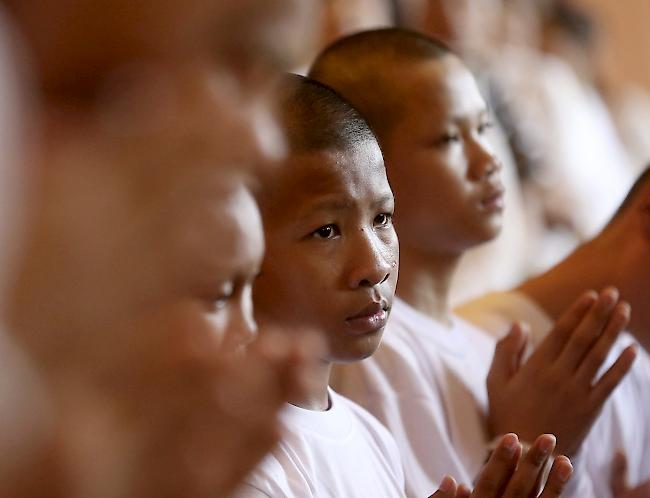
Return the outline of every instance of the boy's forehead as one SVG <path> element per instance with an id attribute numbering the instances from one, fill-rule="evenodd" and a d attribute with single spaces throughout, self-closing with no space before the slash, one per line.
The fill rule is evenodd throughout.
<path id="1" fill-rule="evenodd" d="M 326 149 L 290 155 L 277 179 L 274 190 L 277 195 L 275 204 L 291 204 L 296 210 L 320 197 L 331 195 L 346 195 L 353 196 L 375 194 L 382 195 L 386 190 L 390 191 L 386 177 L 381 150 L 375 140 L 364 140 L 344 150 L 338 149 Z"/>
<path id="2" fill-rule="evenodd" d="M 202 193 L 192 202 L 193 206 L 186 211 L 179 224 L 180 232 L 173 237 L 182 243 L 178 257 L 182 259 L 189 258 L 195 262 L 194 268 L 203 268 L 207 274 L 217 276 L 234 272 L 250 273 L 259 264 L 263 254 L 264 239 L 260 216 L 257 205 L 252 196 L 243 185 L 232 184 Z"/>
<path id="3" fill-rule="evenodd" d="M 432 59 L 416 64 L 409 64 L 404 70 L 402 87 L 406 93 L 406 104 L 411 110 L 413 114 L 422 115 L 434 111 L 438 113 L 452 113 L 460 115 L 466 115 L 483 111 L 486 107 L 473 75 L 460 59 L 451 54 L 438 59 Z"/>

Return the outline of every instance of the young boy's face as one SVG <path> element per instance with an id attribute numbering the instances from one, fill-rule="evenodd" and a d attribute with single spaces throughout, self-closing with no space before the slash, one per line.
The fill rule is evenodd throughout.
<path id="1" fill-rule="evenodd" d="M 179 279 L 187 278 L 188 292 L 198 300 L 211 327 L 221 341 L 224 348 L 229 351 L 240 350 L 254 339 L 257 329 L 253 315 L 252 294 L 252 284 L 259 272 L 264 252 L 264 236 L 259 212 L 256 203 L 249 192 L 241 184 L 213 189 L 207 188 L 205 192 L 198 192 L 190 211 L 185 213 L 187 222 L 181 229 L 178 239 L 182 244 L 175 255 L 181 263 L 182 258 L 191 263 L 179 266 Z"/>
<path id="2" fill-rule="evenodd" d="M 334 362 L 356 361 L 371 355 L 378 346 L 390 311 L 397 279 L 398 241 L 392 222 L 394 205 L 393 196 L 386 177 L 380 149 L 375 141 L 367 140 L 346 151 L 321 151 L 291 156 L 286 167 L 287 172 L 277 189 L 261 202 L 267 249 L 260 277 L 256 283 L 254 301 L 261 323 L 289 328 L 310 328 L 323 333 L 328 343 L 329 355 L 324 360 Z"/>
<path id="3" fill-rule="evenodd" d="M 397 207 L 397 220 L 401 244 L 418 250 L 457 253 L 493 238 L 500 231 L 503 207 L 503 189 L 500 179 L 500 166 L 488 142 L 487 132 L 490 122 L 487 108 L 472 75 L 456 56 L 448 56 L 418 64 L 404 64 L 401 72 L 398 91 L 404 96 L 402 114 L 383 138 L 384 151 L 390 179 L 395 192 Z"/>

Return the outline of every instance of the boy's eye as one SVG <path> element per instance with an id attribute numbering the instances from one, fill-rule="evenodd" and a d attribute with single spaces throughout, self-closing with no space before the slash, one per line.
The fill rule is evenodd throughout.
<path id="1" fill-rule="evenodd" d="M 223 310 L 227 305 L 229 301 L 233 298 L 234 292 L 228 292 L 230 293 L 223 294 L 218 296 L 212 300 L 212 306 L 215 311 Z"/>
<path id="2" fill-rule="evenodd" d="M 221 310 L 225 308 L 229 299 L 229 297 L 223 296 L 213 301 L 213 306 L 215 310 Z"/>
<path id="3" fill-rule="evenodd" d="M 324 239 L 331 239 L 339 235 L 340 235 L 340 231 L 336 225 L 332 224 L 328 224 L 321 227 L 314 231 L 311 235 L 315 238 Z"/>
<path id="4" fill-rule="evenodd" d="M 446 146 L 459 142 L 461 138 L 459 133 L 446 133 L 439 137 L 440 138 L 436 141 L 436 145 L 442 146 Z"/>
<path id="5" fill-rule="evenodd" d="M 482 123 L 481 123 L 478 128 L 479 133 L 483 134 L 484 133 L 489 129 L 492 128 L 493 124 L 491 121 L 486 121 Z"/>
<path id="6" fill-rule="evenodd" d="M 383 227 L 391 226 L 390 225 L 392 221 L 392 214 L 388 213 L 382 213 L 378 215 L 377 215 L 374 221 L 375 221 L 376 226 Z"/>
<path id="7" fill-rule="evenodd" d="M 228 285 L 217 291 L 208 293 L 203 296 L 204 301 L 211 312 L 223 310 L 228 304 L 231 299 L 233 298 L 235 291 L 234 285 Z"/>

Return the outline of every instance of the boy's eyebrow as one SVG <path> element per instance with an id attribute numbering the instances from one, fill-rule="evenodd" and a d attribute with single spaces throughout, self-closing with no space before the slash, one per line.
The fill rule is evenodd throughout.
<path id="1" fill-rule="evenodd" d="M 378 199 L 373 203 L 373 208 L 377 208 L 390 204 L 392 205 L 394 202 L 394 197 L 392 193 L 385 193 Z"/>
<path id="2" fill-rule="evenodd" d="M 490 117 L 491 111 L 489 107 L 485 106 L 476 110 L 478 111 L 472 117 L 477 116 L 480 118 Z M 454 122 L 460 122 L 464 121 L 468 118 L 468 114 L 461 114 L 457 115 L 453 115 L 449 117 L 449 122 L 453 123 Z"/>
<path id="3" fill-rule="evenodd" d="M 341 211 L 353 208 L 353 202 L 349 200 L 335 199 L 326 199 L 319 202 L 314 203 L 305 210 L 300 213 L 300 217 L 303 218 L 320 211 Z M 392 193 L 385 193 L 372 203 L 373 208 L 378 208 L 394 202 L 394 198 Z"/>
<path id="4" fill-rule="evenodd" d="M 312 204 L 306 209 L 300 213 L 300 217 L 303 218 L 308 216 L 316 212 L 323 211 L 340 211 L 352 208 L 352 202 L 339 199 L 326 199 Z"/>

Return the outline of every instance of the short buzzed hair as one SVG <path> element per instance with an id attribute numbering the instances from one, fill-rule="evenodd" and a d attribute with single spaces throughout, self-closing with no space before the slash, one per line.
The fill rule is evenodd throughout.
<path id="1" fill-rule="evenodd" d="M 306 153 L 327 150 L 347 150 L 361 143 L 369 140 L 378 144 L 377 140 L 363 116 L 346 100 L 336 92 L 324 84 L 305 77 L 291 74 L 286 76 L 282 89 L 279 113 L 282 126 L 291 153 Z"/>
<path id="2" fill-rule="evenodd" d="M 362 32 L 340 39 L 325 49 L 317 58 L 310 69 L 309 76 L 330 86 L 350 100 L 369 121 L 374 130 L 380 134 L 391 127 L 401 117 L 402 97 L 397 90 L 396 81 L 399 77 L 399 72 L 389 72 L 395 68 L 408 64 L 425 62 L 432 59 L 436 60 L 453 54 L 452 50 L 442 42 L 419 33 L 400 28 L 384 28 Z"/>

